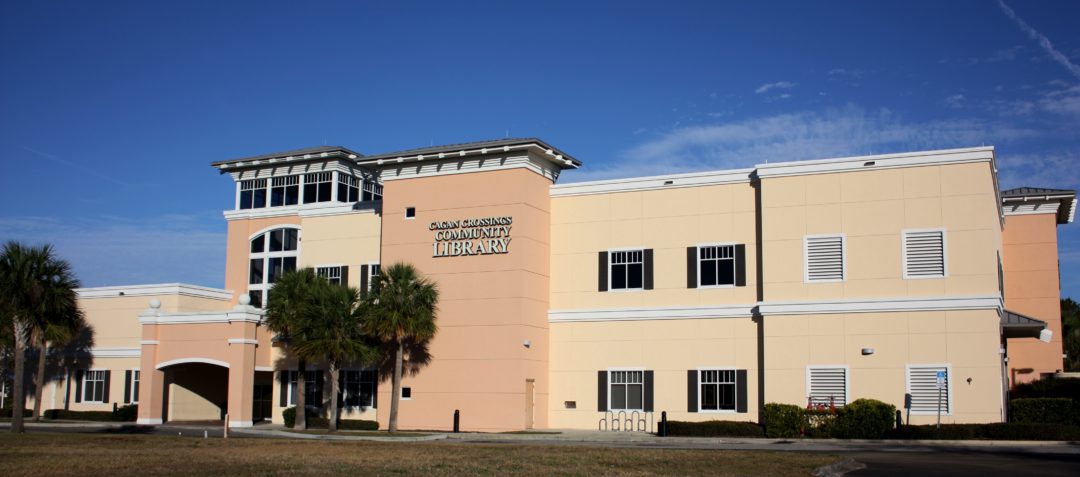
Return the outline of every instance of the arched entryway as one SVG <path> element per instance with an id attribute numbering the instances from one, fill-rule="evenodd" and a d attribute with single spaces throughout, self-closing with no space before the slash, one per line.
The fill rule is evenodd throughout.
<path id="1" fill-rule="evenodd" d="M 163 413 L 162 419 L 167 422 L 200 421 L 223 421 L 228 410 L 229 386 L 229 367 L 228 363 L 207 359 L 194 358 L 163 363 L 158 368 L 164 374 Z"/>

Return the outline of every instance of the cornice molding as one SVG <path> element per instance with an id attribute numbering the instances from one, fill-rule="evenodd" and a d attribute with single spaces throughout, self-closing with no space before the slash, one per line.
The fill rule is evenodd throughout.
<path id="1" fill-rule="evenodd" d="M 232 298 L 232 291 L 228 290 L 178 283 L 169 283 L 167 284 L 156 284 L 121 286 L 113 286 L 86 288 L 80 288 L 75 290 L 79 299 L 153 296 L 158 295 L 177 295 L 211 299 L 229 302 Z"/>

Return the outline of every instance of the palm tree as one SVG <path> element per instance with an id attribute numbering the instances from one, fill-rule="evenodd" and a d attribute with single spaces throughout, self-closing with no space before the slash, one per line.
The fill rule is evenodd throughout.
<path id="1" fill-rule="evenodd" d="M 25 407 L 24 384 L 26 342 L 30 340 L 37 343 L 59 335 L 59 325 L 78 315 L 74 291 L 78 284 L 71 273 L 70 266 L 64 261 L 55 257 L 51 246 L 28 247 L 14 241 L 8 241 L 0 252 L 0 309 L 9 315 L 14 348 L 14 363 L 12 432 L 20 433 L 24 431 L 23 414 Z M 42 363 L 45 351 L 42 346 L 38 375 L 36 381 L 38 392 L 34 410 L 39 411 L 44 373 Z M 50 332 L 50 323 L 55 325 Z"/>
<path id="2" fill-rule="evenodd" d="M 308 321 L 312 314 L 313 303 L 312 298 L 313 292 L 320 282 L 326 282 L 317 277 L 313 269 L 306 268 L 298 270 L 286 272 L 279 276 L 270 290 L 266 308 L 265 322 L 268 329 L 276 334 L 294 348 L 303 343 L 310 328 Z M 293 428 L 306 429 L 306 360 L 304 356 L 297 355 L 298 368 L 297 383 L 296 414 Z"/>
<path id="3" fill-rule="evenodd" d="M 331 409 L 328 432 L 336 432 L 339 415 L 339 403 L 337 398 L 339 391 L 339 376 L 342 365 L 348 362 L 372 362 L 375 357 L 375 349 L 368 344 L 368 338 L 363 332 L 364 309 L 359 292 L 356 288 L 333 284 L 321 279 L 320 283 L 313 287 L 312 294 L 313 305 L 310 309 L 312 315 L 309 319 L 310 331 L 303 342 L 293 348 L 297 356 L 313 360 L 324 361 L 328 364 L 331 384 Z"/>
<path id="4" fill-rule="evenodd" d="M 85 323 L 84 316 L 78 305 L 75 289 L 79 287 L 79 283 L 72 273 L 70 265 L 64 260 L 52 258 L 42 265 L 42 276 L 47 278 L 47 282 L 42 287 L 39 312 L 31 317 L 31 342 L 38 348 L 38 361 L 35 376 L 35 399 L 33 413 L 33 421 L 38 422 L 41 417 L 41 406 L 45 381 L 46 362 L 49 343 L 58 344 L 66 344 L 76 337 Z"/>
<path id="5" fill-rule="evenodd" d="M 436 284 L 421 276 L 411 264 L 395 263 L 386 268 L 373 280 L 372 289 L 367 298 L 371 309 L 365 326 L 367 333 L 394 346 L 396 351 L 393 377 L 389 427 L 390 432 L 397 432 L 397 417 L 400 394 L 404 350 L 406 342 L 427 340 L 433 337 L 437 331 L 436 314 L 438 291 Z"/>

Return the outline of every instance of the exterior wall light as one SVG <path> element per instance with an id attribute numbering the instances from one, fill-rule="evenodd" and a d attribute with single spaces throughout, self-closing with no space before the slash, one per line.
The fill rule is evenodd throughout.
<path id="1" fill-rule="evenodd" d="M 861 354 L 865 356 L 868 355 L 873 355 L 875 351 L 874 348 L 862 348 L 861 350 Z"/>
<path id="2" fill-rule="evenodd" d="M 523 342 L 523 346 L 526 348 L 531 348 L 531 340 L 527 339 L 526 338 Z"/>

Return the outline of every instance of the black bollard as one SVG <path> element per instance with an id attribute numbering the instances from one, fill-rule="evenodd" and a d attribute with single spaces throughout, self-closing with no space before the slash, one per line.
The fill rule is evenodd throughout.
<path id="1" fill-rule="evenodd" d="M 659 429 L 659 437 L 665 437 L 668 435 L 667 422 L 667 416 L 666 411 L 662 411 L 661 416 L 661 421 Z"/>
<path id="2" fill-rule="evenodd" d="M 453 432 L 455 433 L 459 433 L 460 425 L 460 410 L 455 410 L 454 412 L 453 423 Z"/>
<path id="3" fill-rule="evenodd" d="M 895 421 L 896 427 L 897 429 L 901 428 L 903 424 L 902 419 L 902 413 L 900 410 L 896 410 L 895 413 Z"/>

